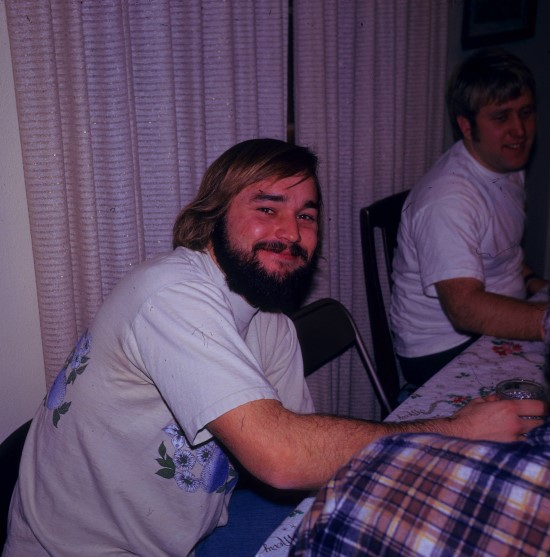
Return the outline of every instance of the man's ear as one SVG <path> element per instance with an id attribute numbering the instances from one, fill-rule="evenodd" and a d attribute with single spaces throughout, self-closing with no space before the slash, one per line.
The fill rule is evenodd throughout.
<path id="1" fill-rule="evenodd" d="M 472 127 L 470 121 L 466 117 L 462 116 L 457 116 L 457 123 L 462 134 L 467 141 L 472 141 Z"/>

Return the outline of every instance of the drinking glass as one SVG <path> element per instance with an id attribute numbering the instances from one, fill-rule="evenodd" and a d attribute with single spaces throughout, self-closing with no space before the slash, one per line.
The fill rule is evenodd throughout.
<path id="1" fill-rule="evenodd" d="M 499 399 L 527 399 L 548 400 L 548 391 L 543 385 L 534 381 L 518 378 L 503 381 L 497 384 L 496 389 L 496 394 Z"/>
<path id="2" fill-rule="evenodd" d="M 534 399 L 548 401 L 548 390 L 541 384 L 534 381 L 518 378 L 514 379 L 506 380 L 497 384 L 496 389 L 496 394 L 499 399 Z M 542 419 L 542 416 L 520 416 L 525 419 Z"/>

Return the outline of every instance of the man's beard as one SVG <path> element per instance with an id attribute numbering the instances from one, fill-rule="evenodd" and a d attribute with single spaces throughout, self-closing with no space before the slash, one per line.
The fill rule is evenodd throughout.
<path id="1" fill-rule="evenodd" d="M 305 265 L 284 275 L 278 275 L 267 272 L 262 266 L 257 256 L 258 251 L 263 250 L 279 253 L 286 249 L 287 245 L 281 242 L 260 242 L 253 246 L 252 254 L 248 254 L 233 248 L 230 244 L 226 227 L 225 218 L 221 218 L 216 225 L 212 237 L 212 243 L 214 254 L 218 263 L 225 274 L 228 288 L 243 297 L 251 305 L 267 312 L 282 312 L 289 313 L 296 310 L 305 299 L 311 288 L 318 258 L 316 250 L 309 261 L 305 250 L 297 244 L 290 244 L 288 248 L 291 254 L 302 258 Z"/>

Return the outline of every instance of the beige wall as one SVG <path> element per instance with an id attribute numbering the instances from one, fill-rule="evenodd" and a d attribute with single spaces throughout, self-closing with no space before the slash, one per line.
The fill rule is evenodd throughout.
<path id="1" fill-rule="evenodd" d="M 10 432 L 33 415 L 45 393 L 44 367 L 42 354 L 29 226 L 22 165 L 11 64 L 4 3 L 0 3 L 0 227 L 0 440 L 4 439 Z"/>

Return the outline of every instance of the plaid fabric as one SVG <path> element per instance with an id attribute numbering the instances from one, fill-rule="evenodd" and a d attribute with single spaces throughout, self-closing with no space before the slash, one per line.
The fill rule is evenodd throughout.
<path id="1" fill-rule="evenodd" d="M 371 556 L 375 557 L 444 556 L 550 556 L 550 421 L 544 425 L 531 432 L 525 442 L 511 443 L 475 442 L 429 434 L 407 434 L 388 437 L 372 444 L 356 455 L 321 491 L 296 532 L 289 553 L 290 557 L 321 556 Z"/>

